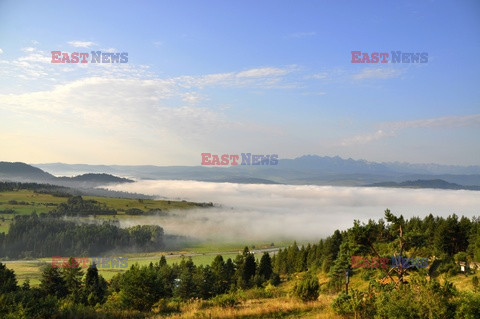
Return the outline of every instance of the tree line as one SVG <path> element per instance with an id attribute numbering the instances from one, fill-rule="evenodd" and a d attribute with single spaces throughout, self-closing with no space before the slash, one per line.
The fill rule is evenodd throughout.
<path id="1" fill-rule="evenodd" d="M 191 259 L 184 259 L 178 264 L 168 265 L 163 255 L 158 262 L 144 266 L 132 265 L 126 272 L 115 275 L 109 284 L 103 279 L 95 265 L 90 265 L 85 274 L 83 270 L 74 258 L 70 258 L 68 266 L 63 268 L 56 268 L 48 265 L 43 268 L 39 287 L 32 288 L 27 281 L 19 288 L 14 272 L 0 263 L 0 317 L 9 315 L 13 318 L 21 312 L 29 318 L 48 318 L 65 316 L 66 308 L 74 312 L 88 313 L 95 318 L 93 307 L 100 308 L 113 315 L 118 316 L 117 310 L 149 311 L 156 306 L 160 306 L 162 300 L 171 300 L 184 301 L 192 299 L 210 299 L 240 289 L 248 289 L 254 287 L 261 287 L 267 284 L 276 285 L 280 284 L 280 277 L 273 272 L 270 254 L 264 252 L 259 261 L 247 248 L 233 260 L 229 257 L 226 261 L 221 255 L 216 256 L 210 265 L 196 266 Z"/>
<path id="2" fill-rule="evenodd" d="M 164 232 L 162 227 L 155 225 L 140 225 L 127 228 L 121 228 L 112 223 L 106 222 L 100 225 L 80 223 L 59 219 L 43 213 L 39 215 L 33 213 L 29 215 L 18 215 L 13 218 L 8 234 L 0 233 L 0 257 L 17 258 L 60 256 L 76 256 L 80 257 L 100 255 L 107 251 L 117 251 L 121 252 L 136 251 L 157 251 L 164 248 Z"/>

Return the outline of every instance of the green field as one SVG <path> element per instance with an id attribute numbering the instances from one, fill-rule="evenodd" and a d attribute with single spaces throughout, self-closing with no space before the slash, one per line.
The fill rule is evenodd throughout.
<path id="1" fill-rule="evenodd" d="M 40 194 L 30 190 L 21 189 L 23 190 L 0 192 L 0 232 L 8 232 L 9 225 L 15 215 L 27 215 L 34 212 L 38 213 L 46 213 L 55 209 L 61 203 L 66 203 L 68 198 L 54 196 L 50 194 Z M 112 198 L 93 196 L 83 196 L 84 199 L 88 200 L 90 199 L 106 205 L 107 209 L 113 209 L 117 211 L 117 215 L 108 215 L 96 216 L 100 218 L 110 219 L 114 216 L 121 218 L 129 218 L 129 215 L 125 215 L 125 211 L 132 208 L 141 209 L 145 211 L 152 210 L 160 210 L 167 212 L 171 210 L 188 209 L 197 207 L 201 204 L 184 201 L 159 200 L 139 199 Z M 14 210 L 16 213 L 5 213 L 6 210 Z"/>
<path id="2" fill-rule="evenodd" d="M 234 258 L 247 245 L 252 249 L 261 249 L 288 246 L 291 242 L 279 242 L 275 243 L 265 242 L 251 242 L 247 243 L 211 241 L 207 242 L 193 242 L 186 242 L 181 251 L 138 253 L 125 254 L 122 256 L 128 258 L 128 265 L 138 264 L 143 265 L 158 262 L 161 256 L 165 255 L 169 264 L 178 263 L 184 258 L 192 258 L 193 262 L 198 265 L 210 264 L 217 254 L 221 254 L 226 258 Z M 40 194 L 30 190 L 18 190 L 14 191 L 0 192 L 0 232 L 8 232 L 9 225 L 16 214 L 21 215 L 35 213 L 45 213 L 55 209 L 61 203 L 67 202 L 68 197 L 59 197 L 48 194 Z M 115 218 L 119 219 L 138 218 L 138 216 L 125 215 L 125 211 L 132 208 L 136 208 L 145 211 L 157 209 L 167 212 L 171 210 L 190 209 L 197 207 L 202 204 L 183 201 L 113 198 L 93 196 L 82 196 L 86 200 L 94 200 L 105 205 L 109 209 L 117 210 L 117 215 L 97 215 L 96 218 L 103 219 L 110 219 Z M 51 263 L 51 258 L 41 258 L 34 260 L 5 261 L 7 267 L 14 270 L 21 285 L 28 278 L 32 286 L 38 285 L 42 266 Z M 107 280 L 112 278 L 116 274 L 127 269 L 107 269 L 99 268 L 100 272 Z M 15 213 L 7 213 L 3 211 L 12 209 Z"/>
<path id="3" fill-rule="evenodd" d="M 41 258 L 41 259 L 29 261 L 4 261 L 3 263 L 10 269 L 14 270 L 18 280 L 19 284 L 21 284 L 27 279 L 29 279 L 32 286 L 36 286 L 40 283 L 41 271 L 41 267 L 51 263 L 51 258 Z M 160 261 L 160 256 L 165 255 L 168 264 L 180 263 L 183 258 L 191 258 L 196 265 L 204 265 L 211 264 L 217 254 L 205 254 L 188 257 L 177 256 L 177 253 L 173 256 L 169 254 L 160 254 L 156 256 L 146 257 L 128 257 L 128 264 L 129 268 L 132 264 L 137 264 L 141 266 Z M 99 272 L 105 279 L 110 280 L 116 273 L 125 271 L 128 269 L 108 269 L 99 267 Z M 230 258 L 234 259 L 237 253 L 220 253 L 225 259 Z M 189 253 L 185 252 L 186 256 Z"/>

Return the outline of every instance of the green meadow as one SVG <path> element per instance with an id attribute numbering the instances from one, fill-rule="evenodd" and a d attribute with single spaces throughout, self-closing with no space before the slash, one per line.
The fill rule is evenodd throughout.
<path id="1" fill-rule="evenodd" d="M 37 214 L 46 213 L 54 209 L 61 203 L 66 203 L 69 198 L 55 196 L 48 194 L 35 193 L 33 190 L 21 190 L 0 192 L 0 232 L 7 233 L 10 223 L 15 215 L 27 215 L 36 212 Z M 106 205 L 107 208 L 116 210 L 118 215 L 96 216 L 99 218 L 109 219 L 114 218 L 129 218 L 129 215 L 125 215 L 125 211 L 133 208 L 140 209 L 144 211 L 155 210 L 159 210 L 166 212 L 173 210 L 189 209 L 197 207 L 202 204 L 184 201 L 161 200 L 139 199 L 111 198 L 94 196 L 82 196 L 87 200 L 91 199 Z M 11 209 L 15 213 L 8 213 Z"/>
<path id="2" fill-rule="evenodd" d="M 129 267 L 134 264 L 143 265 L 158 262 L 161 256 L 165 256 L 169 264 L 178 263 L 184 258 L 191 258 L 196 265 L 206 265 L 211 263 L 217 254 L 221 254 L 225 259 L 234 258 L 247 245 L 252 249 L 265 249 L 288 246 L 290 242 L 282 241 L 274 243 L 270 242 L 245 242 L 193 241 L 184 242 L 182 250 L 172 251 L 162 251 L 143 253 L 126 253 L 121 256 L 128 258 Z M 46 213 L 53 210 L 61 203 L 66 203 L 68 198 L 39 193 L 29 190 L 21 190 L 0 192 L 0 232 L 7 233 L 11 222 L 15 215 L 26 215 L 36 213 Z M 198 207 L 202 204 L 184 201 L 140 199 L 113 198 L 93 196 L 82 196 L 86 200 L 94 200 L 105 205 L 109 209 L 117 210 L 117 215 L 98 215 L 94 218 L 103 219 L 121 219 L 138 218 L 138 216 L 125 215 L 125 211 L 133 208 L 145 211 L 154 210 L 159 210 L 166 212 L 173 210 L 190 209 Z M 29 279 L 32 286 L 38 285 L 42 266 L 51 263 L 51 258 L 40 258 L 32 260 L 3 261 L 9 268 L 14 270 L 20 284 Z M 127 269 L 112 269 L 100 268 L 99 272 L 109 281 L 116 273 L 125 271 Z M 110 255 L 98 257 L 119 257 Z M 5 212 L 13 209 L 14 213 Z"/>

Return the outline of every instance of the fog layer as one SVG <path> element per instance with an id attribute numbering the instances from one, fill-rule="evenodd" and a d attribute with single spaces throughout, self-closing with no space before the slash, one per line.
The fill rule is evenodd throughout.
<path id="1" fill-rule="evenodd" d="M 409 189 L 296 185 L 275 185 L 253 184 L 218 183 L 191 181 L 155 180 L 123 184 L 109 187 L 110 189 L 158 196 L 158 198 L 180 199 L 198 202 L 213 202 L 217 207 L 172 212 L 169 217 L 138 217 L 122 222 L 126 227 L 135 224 L 157 224 L 163 227 L 166 233 L 191 236 L 204 239 L 237 240 L 277 240 L 281 239 L 314 240 L 330 235 L 335 229 L 345 229 L 352 226 L 354 219 L 365 221 L 382 218 L 385 209 L 389 208 L 394 214 L 402 214 L 407 217 L 416 216 L 423 217 L 429 214 L 447 216 L 454 213 L 470 217 L 479 215 L 480 207 L 480 192 L 459 190 Z"/>

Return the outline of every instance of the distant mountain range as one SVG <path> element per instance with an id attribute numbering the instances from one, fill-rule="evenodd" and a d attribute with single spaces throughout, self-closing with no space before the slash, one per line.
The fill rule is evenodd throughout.
<path id="1" fill-rule="evenodd" d="M 480 186 L 465 186 L 454 183 L 450 183 L 440 179 L 433 180 L 425 180 L 407 181 L 399 183 L 391 182 L 375 183 L 367 186 L 374 187 L 383 187 L 404 188 L 427 188 L 444 189 L 461 190 L 459 189 L 472 190 L 480 190 Z"/>
<path id="2" fill-rule="evenodd" d="M 49 164 L 33 164 L 37 167 L 56 175 L 71 175 L 90 172 L 95 173 L 107 173 L 137 179 L 180 179 L 221 182 L 252 183 L 308 184 L 317 185 L 362 186 L 385 182 L 394 182 L 399 183 L 407 181 L 441 179 L 447 182 L 465 186 L 480 186 L 480 166 L 459 166 L 434 164 L 384 163 L 369 162 L 363 160 L 343 159 L 337 156 L 331 157 L 312 155 L 306 155 L 293 159 L 280 159 L 278 165 L 266 166 L 245 166 L 241 165 L 226 167 L 188 166 L 161 166 L 143 165 L 137 166 L 115 165 L 97 165 L 53 163 Z"/>
<path id="3" fill-rule="evenodd" d="M 0 180 L 18 181 L 25 182 L 34 182 L 47 183 L 71 187 L 93 187 L 108 184 L 119 183 L 134 182 L 132 180 L 103 173 L 101 174 L 94 174 L 92 173 L 80 175 L 72 177 L 57 177 L 44 171 L 41 169 L 24 163 L 18 162 L 13 163 L 9 162 L 0 162 Z"/>
<path id="4" fill-rule="evenodd" d="M 132 179 L 163 179 L 242 183 L 283 184 L 331 185 L 344 186 L 380 186 L 383 182 L 383 187 L 409 187 L 461 189 L 474 189 L 480 185 L 480 166 L 461 166 L 430 164 L 390 163 L 380 163 L 334 157 L 311 155 L 306 155 L 293 159 L 280 159 L 278 165 L 252 166 L 208 167 L 204 166 L 164 166 L 142 165 L 135 166 L 121 165 L 97 165 L 56 163 L 27 165 L 23 163 L 12 163 L 0 162 L 0 175 L 26 179 L 53 180 L 57 182 L 105 184 L 110 183 L 128 182 Z M 54 176 L 71 176 L 78 176 L 71 178 Z"/>

